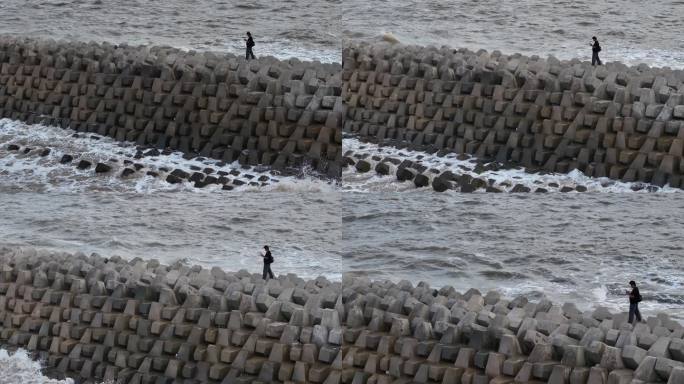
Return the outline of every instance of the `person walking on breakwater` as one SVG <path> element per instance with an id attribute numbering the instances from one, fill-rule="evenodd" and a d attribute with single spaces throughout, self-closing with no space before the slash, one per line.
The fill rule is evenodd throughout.
<path id="1" fill-rule="evenodd" d="M 263 267 L 263 271 L 262 278 L 267 281 L 267 278 L 271 278 L 271 279 L 275 278 L 273 273 L 271 269 L 271 264 L 272 264 L 274 260 L 269 248 L 269 246 L 264 246 L 264 250 L 261 254 L 264 263 Z"/>
<path id="2" fill-rule="evenodd" d="M 601 47 L 598 41 L 596 35 L 591 38 L 593 39 L 593 43 L 591 43 L 592 49 L 592 66 L 598 65 L 602 65 L 602 63 L 599 57 L 599 52 L 601 51 Z"/>
<path id="3" fill-rule="evenodd" d="M 635 317 L 638 322 L 642 322 L 642 318 L 638 307 L 638 303 L 642 301 L 642 297 L 637 286 L 636 285 L 635 281 L 630 281 L 629 284 L 631 287 L 631 291 L 627 290 L 626 292 L 629 296 L 629 300 L 630 304 L 628 322 L 632 324 Z"/>
<path id="4" fill-rule="evenodd" d="M 251 59 L 256 59 L 254 54 L 253 52 L 253 48 L 255 45 L 253 38 L 250 32 L 246 32 L 248 38 L 244 39 L 246 44 L 246 59 L 249 60 L 251 56 Z"/>

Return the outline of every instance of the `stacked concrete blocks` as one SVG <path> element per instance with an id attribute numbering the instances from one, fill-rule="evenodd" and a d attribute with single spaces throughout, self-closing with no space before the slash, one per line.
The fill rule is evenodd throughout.
<path id="1" fill-rule="evenodd" d="M 0 42 L 0 116 L 33 123 L 56 124 L 82 131 L 94 132 L 141 145 L 180 150 L 186 153 L 252 165 L 268 165 L 278 169 L 309 164 L 321 173 L 339 179 L 342 118 L 346 112 L 341 99 L 340 65 L 315 62 L 281 61 L 271 57 L 249 62 L 229 54 L 187 52 L 173 48 L 48 41 L 1 37 Z"/>
<path id="2" fill-rule="evenodd" d="M 578 60 L 560 61 L 552 57 L 543 58 L 459 49 L 389 45 L 373 45 L 357 44 L 344 48 L 343 97 L 348 108 L 343 130 L 364 140 L 376 142 L 404 142 L 416 149 L 449 150 L 503 163 L 512 162 L 529 168 L 564 173 L 577 168 L 589 176 L 653 183 L 658 186 L 684 187 L 684 71 L 665 68 L 629 67 L 616 62 L 597 67 Z"/>
<path id="3" fill-rule="evenodd" d="M 109 258 L 3 247 L 0 251 L 0 345 L 27 349 L 46 361 L 53 375 L 63 374 L 87 383 L 114 380 L 124 383 L 353 383 L 448 383 L 487 384 L 526 383 L 572 384 L 655 383 L 680 384 L 684 375 L 684 326 L 661 313 L 633 326 L 627 322 L 627 313 L 613 313 L 602 307 L 581 312 L 574 304 L 557 305 L 546 299 L 531 303 L 524 296 L 508 300 L 496 292 L 481 293 L 473 288 L 462 294 L 447 286 L 437 290 L 424 283 L 376 281 L 348 276 L 338 283 L 321 277 L 307 281 L 290 274 L 267 282 L 242 270 L 236 273 L 179 264 L 165 266 L 154 260 Z"/>
<path id="4" fill-rule="evenodd" d="M 164 266 L 155 260 L 144 261 L 138 258 L 128 261 L 118 258 L 39 252 L 32 249 L 1 249 L 0 257 L 0 344 L 27 349 L 46 361 L 52 373 L 65 375 L 83 382 L 157 383 L 256 383 L 289 382 L 331 383 L 342 374 L 338 362 L 341 358 L 344 315 L 341 300 L 341 285 L 322 278 L 307 281 L 290 275 L 266 282 L 244 271 L 229 273 L 217 268 L 209 269 L 179 265 Z"/>

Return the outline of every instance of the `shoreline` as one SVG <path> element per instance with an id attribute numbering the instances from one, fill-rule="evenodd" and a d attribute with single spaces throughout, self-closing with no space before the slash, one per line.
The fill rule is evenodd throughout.
<path id="1" fill-rule="evenodd" d="M 50 367 L 69 376 L 100 380 L 118 378 L 130 383 L 157 377 L 198 379 L 210 382 L 302 381 L 341 383 L 356 377 L 390 383 L 408 379 L 420 382 L 450 382 L 457 379 L 532 382 L 540 379 L 554 383 L 573 377 L 576 383 L 593 383 L 600 378 L 631 379 L 677 383 L 684 376 L 684 327 L 663 313 L 648 318 L 634 328 L 626 322 L 626 313 L 612 313 L 604 307 L 582 312 L 573 303 L 555 304 L 545 298 L 533 303 L 521 296 L 508 300 L 496 292 L 481 293 L 475 288 L 460 294 L 450 287 L 431 289 L 427 283 L 377 281 L 347 276 L 339 283 L 321 277 L 307 281 L 290 274 L 265 283 L 257 274 L 176 265 L 166 266 L 155 260 L 108 258 L 27 249 L 3 249 L 0 277 L 0 311 L 3 322 L 0 332 L 2 343 L 36 352 Z"/>

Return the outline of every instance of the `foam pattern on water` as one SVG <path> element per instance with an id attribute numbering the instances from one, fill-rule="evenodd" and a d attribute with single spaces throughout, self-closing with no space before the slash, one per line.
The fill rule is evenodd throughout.
<path id="1" fill-rule="evenodd" d="M 296 176 L 279 176 L 266 167 L 244 167 L 236 162 L 228 164 L 212 159 L 201 158 L 185 159 L 181 152 L 134 158 L 138 150 L 134 143 L 118 142 L 111 138 L 91 133 L 84 133 L 52 126 L 31 125 L 7 119 L 0 119 L 0 190 L 13 190 L 43 192 L 73 192 L 86 190 L 149 193 L 161 191 L 224 192 L 220 184 L 209 185 L 203 188 L 196 188 L 188 180 L 178 184 L 166 183 L 166 172 L 161 169 L 181 169 L 190 173 L 207 168 L 228 172 L 237 170 L 241 173 L 233 178 L 245 183 L 234 188 L 239 191 L 317 191 L 326 192 L 335 190 L 336 183 L 316 178 L 309 169 L 305 168 Z M 143 166 L 141 170 L 126 178 L 118 177 L 125 166 L 122 160 L 130 160 Z M 105 174 L 96 174 L 93 168 L 98 161 L 112 166 L 112 171 Z M 94 163 L 89 169 L 80 170 L 75 166 L 81 158 Z M 64 154 L 72 155 L 75 160 L 65 164 L 59 163 Z M 263 176 L 268 178 L 267 185 L 249 185 Z M 10 144 L 21 146 L 19 151 L 8 150 Z M 47 147 L 51 151 L 45 156 L 40 155 Z M 158 177 L 148 175 L 147 171 L 159 173 Z M 24 153 L 25 148 L 31 149 L 28 153 Z"/>
<path id="2" fill-rule="evenodd" d="M 526 171 L 524 167 L 517 167 L 508 169 L 488 170 L 479 173 L 475 172 L 475 167 L 478 163 L 473 157 L 461 161 L 454 152 L 442 157 L 422 152 L 362 142 L 355 138 L 345 137 L 343 141 L 343 153 L 350 151 L 395 158 L 402 160 L 418 161 L 427 167 L 437 169 L 441 172 L 449 170 L 457 175 L 466 174 L 475 177 L 494 180 L 494 185 L 504 191 L 509 191 L 517 184 L 523 185 L 533 190 L 538 187 L 546 188 L 551 192 L 559 191 L 564 187 L 575 187 L 581 185 L 586 187 L 588 192 L 629 192 L 646 193 L 655 191 L 670 193 L 682 192 L 680 189 L 667 186 L 659 188 L 642 183 L 622 182 L 607 178 L 598 178 L 588 177 L 578 170 L 573 170 L 567 174 L 553 173 L 531 173 Z M 394 174 L 383 176 L 372 171 L 365 173 L 360 173 L 352 166 L 344 168 L 342 176 L 344 190 L 359 192 L 406 191 L 417 189 L 413 182 L 399 182 Z M 483 189 L 477 192 L 485 193 Z"/>
<path id="3" fill-rule="evenodd" d="M 27 351 L 20 349 L 13 353 L 11 353 L 4 349 L 0 349 L 0 384 L 72 384 L 75 382 L 71 379 L 60 380 L 50 379 L 41 372 L 42 367 L 40 362 L 32 360 Z"/>

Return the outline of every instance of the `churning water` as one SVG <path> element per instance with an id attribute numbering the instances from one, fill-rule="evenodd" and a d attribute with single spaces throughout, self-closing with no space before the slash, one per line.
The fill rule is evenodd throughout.
<path id="1" fill-rule="evenodd" d="M 624 293 L 630 280 L 637 281 L 645 298 L 641 306 L 647 314 L 662 310 L 683 319 L 684 315 L 684 246 L 681 241 L 684 234 L 684 203 L 679 194 L 655 194 L 647 195 L 616 193 L 557 194 L 434 194 L 426 195 L 422 190 L 400 193 L 343 193 L 343 266 L 345 271 L 381 279 L 425 281 L 436 287 L 450 285 L 462 291 L 475 287 L 483 291 L 498 289 L 508 296 L 524 294 L 533 298 L 543 294 L 557 302 L 574 302 L 581 308 L 590 308 L 596 305 L 625 310 L 627 299 Z"/>

